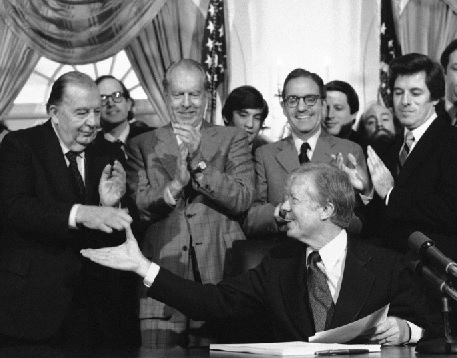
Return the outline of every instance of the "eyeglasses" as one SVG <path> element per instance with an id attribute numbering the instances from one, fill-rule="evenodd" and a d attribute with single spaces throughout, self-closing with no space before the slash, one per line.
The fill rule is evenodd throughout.
<path id="1" fill-rule="evenodd" d="M 117 103 L 121 102 L 123 98 L 125 98 L 124 94 L 122 92 L 118 91 L 116 92 L 114 92 L 110 95 L 101 95 L 101 100 L 102 106 L 106 106 L 108 104 L 108 100 L 111 98 L 112 101 L 116 103 Z"/>
<path id="2" fill-rule="evenodd" d="M 307 106 L 311 107 L 315 105 L 317 101 L 317 100 L 321 98 L 319 95 L 317 95 L 309 94 L 311 95 L 299 96 L 292 95 L 285 98 L 285 101 L 290 108 L 292 108 L 296 107 L 299 103 L 300 99 L 303 99 L 304 102 Z"/>

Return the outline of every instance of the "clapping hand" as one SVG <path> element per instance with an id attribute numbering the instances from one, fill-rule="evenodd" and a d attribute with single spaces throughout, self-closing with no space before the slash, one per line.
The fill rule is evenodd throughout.
<path id="1" fill-rule="evenodd" d="M 99 190 L 100 202 L 102 206 L 114 206 L 118 205 L 121 199 L 124 195 L 126 191 L 126 175 L 125 171 L 120 162 L 116 160 L 113 165 L 107 164 L 103 170 L 100 180 L 99 186 Z"/>

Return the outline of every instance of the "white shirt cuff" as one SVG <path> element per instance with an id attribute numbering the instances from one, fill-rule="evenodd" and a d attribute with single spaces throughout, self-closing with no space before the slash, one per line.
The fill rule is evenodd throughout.
<path id="1" fill-rule="evenodd" d="M 69 228 L 74 229 L 78 228 L 77 227 L 76 222 L 76 215 L 78 208 L 82 205 L 80 204 L 76 204 L 72 206 L 69 217 L 68 224 Z"/>
<path id="2" fill-rule="evenodd" d="M 164 191 L 164 199 L 166 203 L 172 206 L 176 206 L 176 200 L 174 199 L 168 186 L 167 185 Z"/>
<path id="3" fill-rule="evenodd" d="M 388 192 L 385 199 L 385 204 L 388 205 L 389 199 L 392 189 L 393 191 L 393 186 Z"/>
<path id="4" fill-rule="evenodd" d="M 143 284 L 147 287 L 150 287 L 153 283 L 160 270 L 160 266 L 156 264 L 153 262 L 151 262 L 147 273 L 143 280 Z"/>
<path id="5" fill-rule="evenodd" d="M 406 321 L 410 328 L 411 334 L 411 335 L 410 339 L 408 343 L 417 343 L 422 337 L 423 333 L 423 329 L 411 322 L 407 321 Z"/>

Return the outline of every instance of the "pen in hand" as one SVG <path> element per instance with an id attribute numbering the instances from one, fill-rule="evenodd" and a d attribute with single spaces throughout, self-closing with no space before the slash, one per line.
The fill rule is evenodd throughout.
<path id="1" fill-rule="evenodd" d="M 334 350 L 330 350 L 316 351 L 315 354 L 317 356 L 322 356 L 341 355 L 351 355 L 364 354 L 368 354 L 370 350 L 366 349 L 338 349 Z"/>

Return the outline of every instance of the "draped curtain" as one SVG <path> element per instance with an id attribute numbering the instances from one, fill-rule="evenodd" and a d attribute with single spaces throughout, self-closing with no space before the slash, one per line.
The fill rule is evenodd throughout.
<path id="1" fill-rule="evenodd" d="M 409 0 L 407 4 L 400 15 L 397 14 L 398 35 L 403 54 L 414 52 L 425 54 L 438 61 L 444 48 L 454 39 L 457 38 L 457 6 L 454 0 L 442 0 L 438 1 L 422 0 Z"/>
<path id="2" fill-rule="evenodd" d="M 45 56 L 55 61 L 67 64 L 82 64 L 96 62 L 114 55 L 122 49 L 137 36 L 142 27 L 151 22 L 157 13 L 167 0 L 137 0 L 133 1 L 115 0 L 106 1 L 82 0 L 68 0 L 64 1 L 46 0 L 1 0 L 0 5 L 0 24 L 2 52 L 0 59 L 1 78 L 0 87 L 0 118 L 4 118 L 12 106 L 16 97 L 27 80 L 41 56 Z"/>
<path id="3" fill-rule="evenodd" d="M 0 120 L 4 114 L 8 113 L 12 106 L 16 97 L 19 93 L 38 62 L 40 55 L 29 47 L 23 42 L 19 42 L 17 37 L 2 19 L 0 16 L 0 47 L 2 50 L 0 54 Z"/>
<path id="4" fill-rule="evenodd" d="M 146 26 L 139 35 L 129 43 L 125 50 L 134 70 L 142 85 L 159 117 L 162 125 L 168 123 L 169 119 L 163 92 L 162 80 L 166 69 L 174 62 L 184 58 L 190 58 L 201 62 L 201 47 L 203 39 L 203 30 L 205 23 L 205 18 L 199 9 L 192 1 L 174 0 L 169 0 L 162 8 L 153 21 Z"/>

